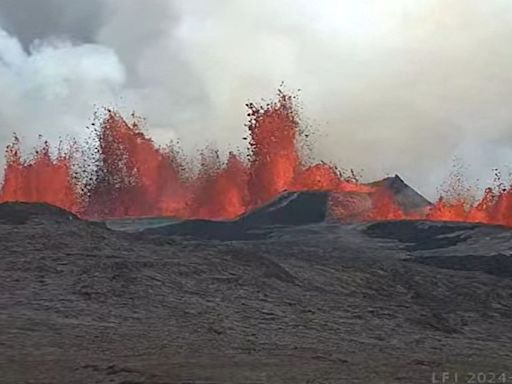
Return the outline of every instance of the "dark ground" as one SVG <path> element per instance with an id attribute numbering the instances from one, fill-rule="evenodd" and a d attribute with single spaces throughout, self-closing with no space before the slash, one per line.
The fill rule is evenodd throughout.
<path id="1" fill-rule="evenodd" d="M 440 384 L 442 371 L 459 372 L 459 383 L 469 382 L 466 374 L 486 372 L 488 384 L 493 374 L 508 374 L 507 383 L 512 381 L 512 230 L 473 225 L 408 222 L 343 225 L 321 223 L 296 227 L 266 227 L 264 239 L 245 241 L 198 240 L 147 233 L 134 234 L 111 231 L 105 225 L 83 222 L 60 210 L 40 205 L 0 205 L 0 383 L 125 383 L 291 383 L 432 383 L 433 373 Z"/>

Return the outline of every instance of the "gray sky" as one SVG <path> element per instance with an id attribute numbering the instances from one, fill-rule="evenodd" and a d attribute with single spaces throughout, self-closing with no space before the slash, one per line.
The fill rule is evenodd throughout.
<path id="1" fill-rule="evenodd" d="M 291 90 L 300 89 L 304 118 L 317 130 L 315 156 L 348 168 L 363 169 L 368 180 L 397 172 L 431 198 L 450 170 L 452 158 L 457 155 L 470 166 L 469 176 L 485 182 L 492 178 L 492 168 L 512 166 L 512 108 L 508 107 L 512 94 L 512 3 L 507 0 L 321 0 L 261 0 L 255 3 L 239 0 L 92 0 L 0 0 L 0 89 L 0 146 L 8 142 L 14 130 L 32 144 L 39 133 L 53 140 L 67 134 L 83 137 L 94 110 L 100 105 L 113 105 L 124 111 L 134 111 L 147 118 L 150 132 L 160 143 L 179 136 L 187 151 L 211 141 L 223 149 L 244 144 L 245 101 L 272 97 L 282 81 Z"/>

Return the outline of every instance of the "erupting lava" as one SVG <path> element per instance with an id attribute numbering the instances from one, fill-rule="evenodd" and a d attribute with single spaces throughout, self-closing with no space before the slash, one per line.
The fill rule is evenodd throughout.
<path id="1" fill-rule="evenodd" d="M 204 151 L 199 171 L 192 171 L 176 147 L 160 148 L 142 132 L 137 122 L 129 123 L 112 110 L 108 112 L 97 132 L 97 143 L 82 151 L 76 143 L 65 149 L 60 148 L 56 156 L 51 156 L 49 144 L 45 142 L 30 159 L 24 160 L 21 155 L 19 141 L 16 137 L 6 150 L 6 165 L 0 195 L 0 202 L 10 201 L 45 202 L 64 208 L 86 218 L 114 218 L 144 216 L 171 216 L 184 218 L 232 219 L 271 200 L 284 191 L 319 190 L 354 196 L 365 196 L 369 209 L 350 219 L 365 220 L 420 219 L 434 220 L 480 222 L 512 226 L 512 190 L 508 188 L 495 191 L 489 187 L 480 202 L 471 205 L 463 199 L 453 200 L 440 199 L 424 212 L 403 212 L 392 193 L 385 188 L 359 183 L 353 175 L 344 175 L 334 166 L 324 163 L 310 164 L 304 160 L 298 148 L 300 122 L 291 97 L 280 92 L 278 100 L 265 106 L 248 104 L 249 116 L 250 147 L 247 160 L 232 152 L 223 164 L 217 153 Z M 338 209 L 337 219 L 344 220 L 344 209 Z M 93 167 L 85 168 L 93 158 Z"/>

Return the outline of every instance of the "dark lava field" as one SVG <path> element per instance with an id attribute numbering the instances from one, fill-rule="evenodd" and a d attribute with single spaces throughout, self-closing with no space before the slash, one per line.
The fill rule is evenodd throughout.
<path id="1" fill-rule="evenodd" d="M 286 196 L 269 214 L 259 214 L 240 221 L 218 223 L 202 221 L 176 223 L 162 218 L 103 223 L 83 221 L 63 210 L 46 205 L 14 203 L 0 204 L 0 382 L 5 384 L 34 383 L 201 384 L 208 383 L 287 383 L 291 384 L 364 383 L 441 383 L 443 371 L 464 384 L 476 374 L 484 373 L 486 382 L 512 382 L 512 231 L 504 228 L 457 223 L 383 222 L 357 224 L 332 224 L 313 206 L 322 200 L 321 196 Z M 281 208 L 299 200 L 307 210 L 279 213 Z"/>

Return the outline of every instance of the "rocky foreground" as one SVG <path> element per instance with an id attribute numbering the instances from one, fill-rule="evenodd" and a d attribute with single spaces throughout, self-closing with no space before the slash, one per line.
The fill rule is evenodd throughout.
<path id="1" fill-rule="evenodd" d="M 85 222 L 60 209 L 44 205 L 4 204 L 0 206 L 0 383 L 170 383 L 424 383 L 441 382 L 441 373 L 459 374 L 459 382 L 467 382 L 472 373 L 486 372 L 488 384 L 493 376 L 512 382 L 512 230 L 465 224 L 446 224 L 415 222 L 395 222 L 342 225 L 320 222 L 313 224 L 268 226 L 251 230 L 253 235 L 235 240 L 197 238 L 188 233 L 173 233 L 167 230 L 130 233 L 111 230 L 101 223 Z"/>

